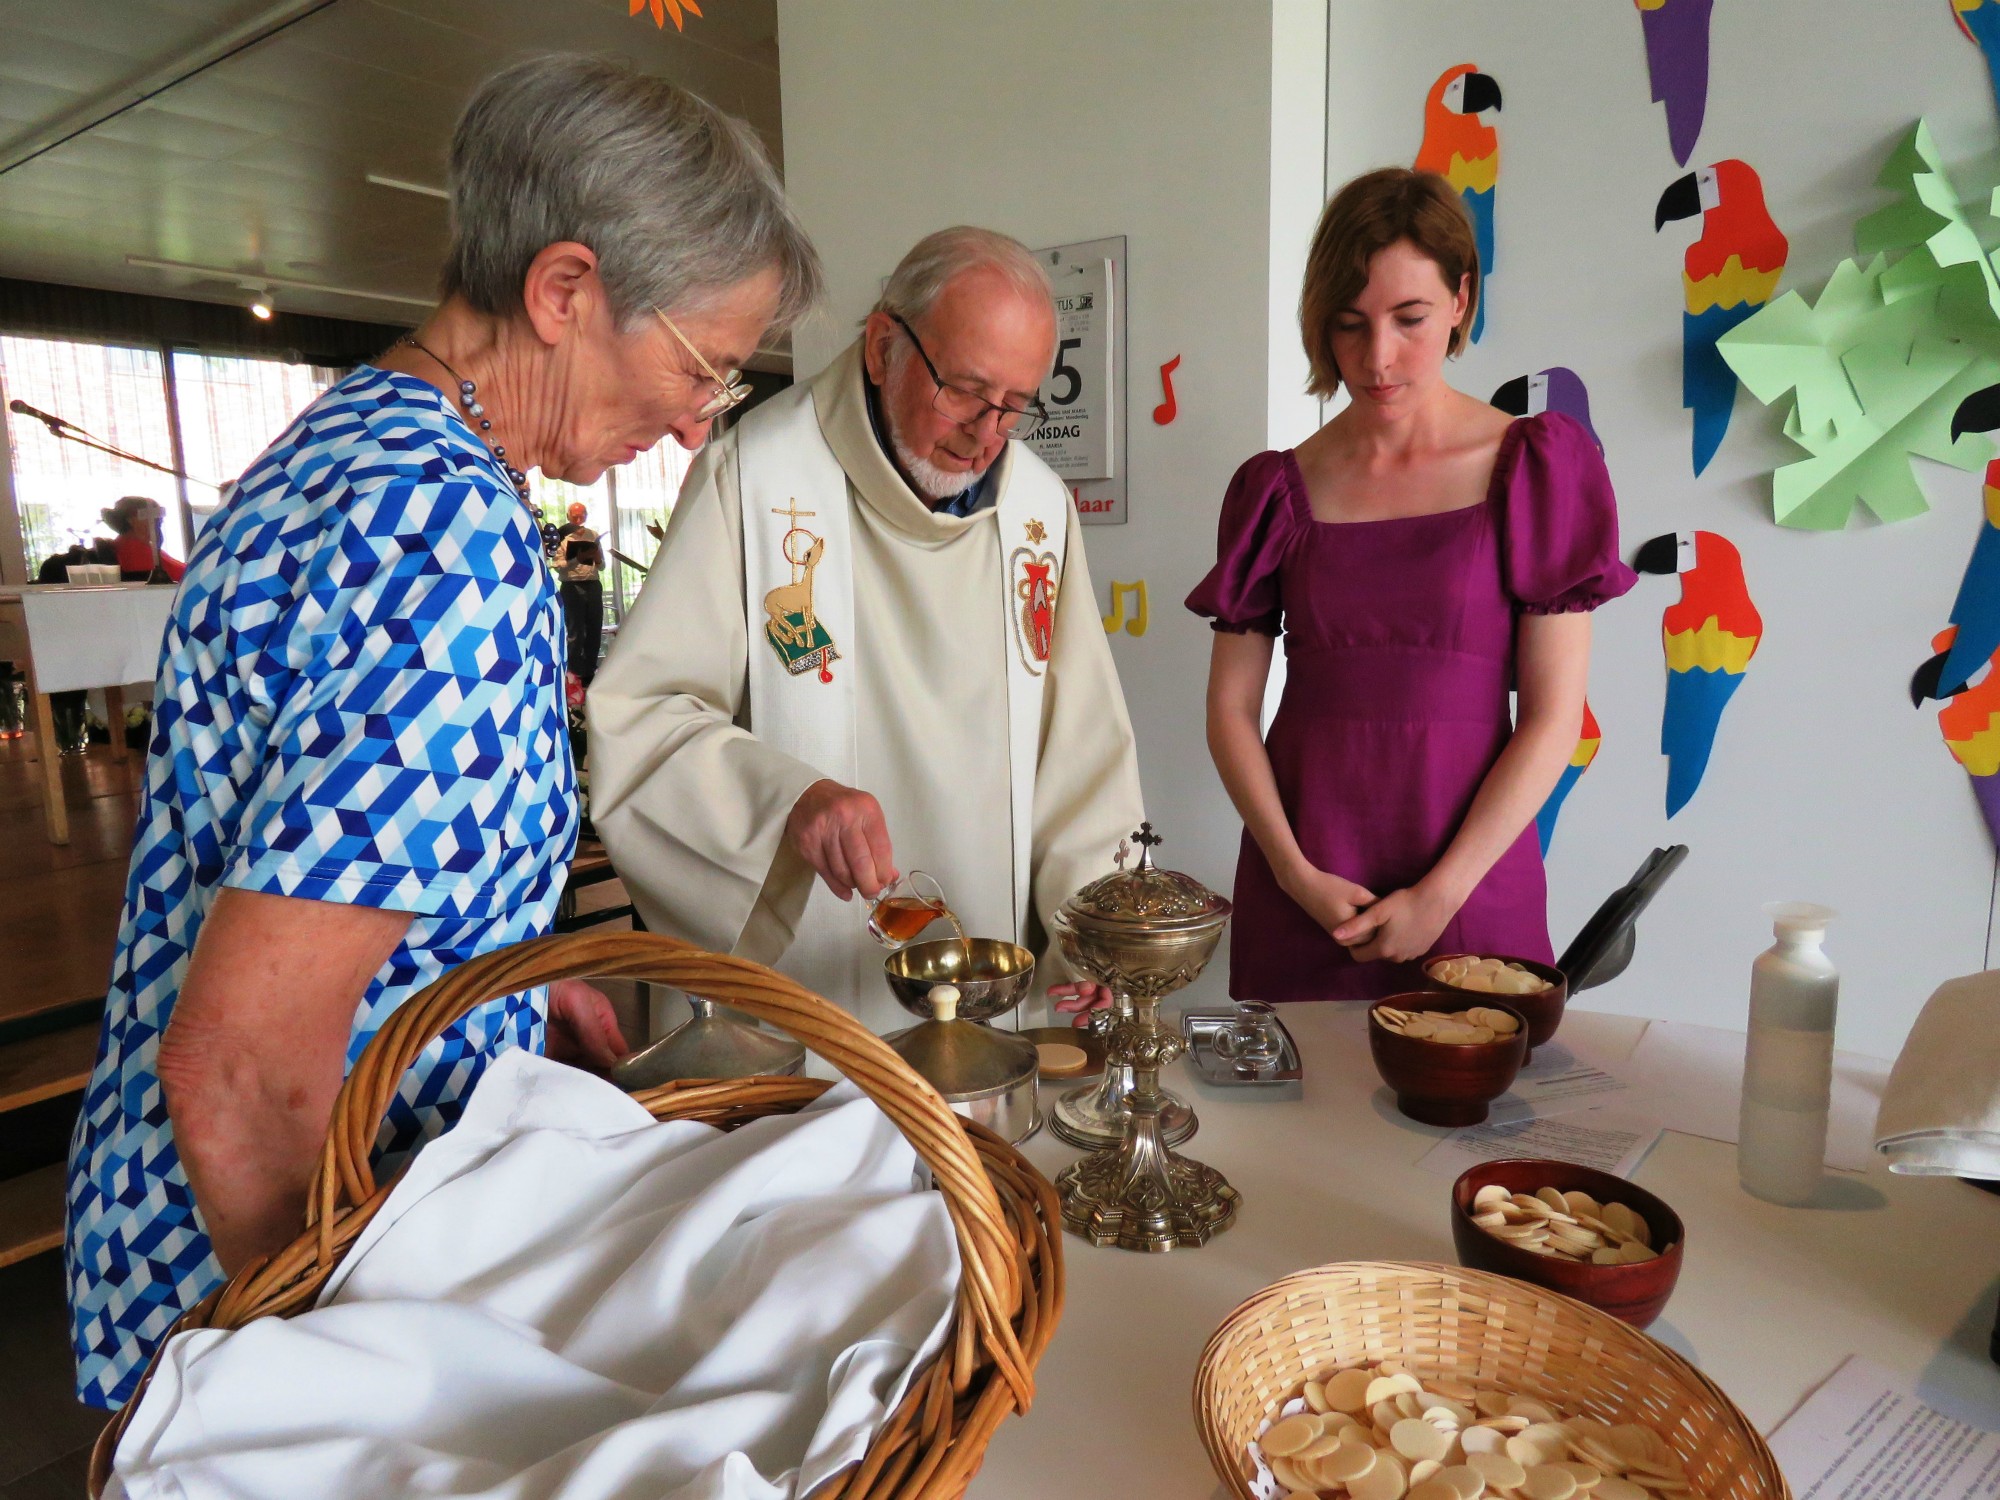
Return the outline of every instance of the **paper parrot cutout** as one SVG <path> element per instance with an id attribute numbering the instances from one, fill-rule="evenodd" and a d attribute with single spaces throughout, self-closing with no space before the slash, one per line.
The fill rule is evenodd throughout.
<path id="1" fill-rule="evenodd" d="M 1912 701 L 1920 705 L 1927 699 L 1945 700 L 1964 692 L 1967 681 L 2000 650 L 2000 457 L 1988 462 L 1983 489 L 1984 519 L 1948 618 L 1954 634 L 1951 643 L 1919 668 L 1912 681 Z M 1965 398 L 1955 411 L 1950 429 L 1953 442 L 1966 432 L 1985 433 L 2000 429 L 2000 385 L 1991 385 Z"/>
<path id="2" fill-rule="evenodd" d="M 2000 105 L 2000 0 L 1952 0 L 1954 15 L 1962 31 L 1981 47 L 1992 80 L 1996 103 Z"/>
<path id="3" fill-rule="evenodd" d="M 1423 136 L 1414 169 L 1441 175 L 1458 191 L 1472 221 L 1480 273 L 1480 293 L 1470 337 L 1476 343 L 1483 335 L 1490 278 L 1494 268 L 1494 202 L 1499 163 L 1498 132 L 1481 118 L 1485 111 L 1502 109 L 1501 91 L 1496 81 L 1468 62 L 1447 69 L 1431 87 L 1425 103 Z"/>
<path id="4" fill-rule="evenodd" d="M 1603 444 L 1591 420 L 1589 395 L 1583 380 L 1573 370 L 1558 366 L 1507 381 L 1492 393 L 1490 405 L 1517 416 L 1534 416 L 1546 411 L 1556 411 L 1571 417 L 1583 425 L 1602 454 Z"/>
<path id="5" fill-rule="evenodd" d="M 1949 751 L 1967 771 L 1990 833 L 2000 846 L 2000 670 L 1994 666 L 2000 651 L 2000 457 L 1987 465 L 1983 489 L 1984 519 L 1949 617 L 1951 622 L 1932 642 L 1934 654 L 1912 677 L 1911 699 L 1919 708 L 1926 700 L 1942 700 L 1938 724 Z M 1952 418 L 1953 441 L 1963 432 L 1988 432 L 2000 427 L 2000 386 L 1990 386 L 1963 400 Z"/>
<path id="6" fill-rule="evenodd" d="M 1668 675 L 1660 748 L 1669 761 L 1666 806 L 1670 819 L 1693 797 L 1704 775 L 1722 713 L 1735 692 L 1762 638 L 1762 621 L 1748 593 L 1737 548 L 1719 533 L 1699 531 L 1655 536 L 1641 547 L 1633 565 L 1640 573 L 1681 575 L 1681 598 L 1663 612 L 1662 631 Z"/>
<path id="7" fill-rule="evenodd" d="M 1713 0 L 1635 0 L 1642 19 L 1652 100 L 1665 105 L 1670 144 L 1676 163 L 1685 167 L 1693 151 L 1703 124 L 1708 86 L 1710 23 Z"/>
<path id="8" fill-rule="evenodd" d="M 1581 732 L 1568 764 L 1535 819 L 1541 854 L 1547 856 L 1561 809 L 1569 794 L 1596 756 L 1601 744 L 1601 731 L 1587 700 L 1584 705 Z"/>
<path id="9" fill-rule="evenodd" d="M 1716 453 L 1729 426 L 1738 380 L 1716 347 L 1720 338 L 1771 300 L 1788 256 L 1788 241 L 1767 213 L 1760 177 L 1748 164 L 1731 158 L 1681 177 L 1666 190 L 1656 207 L 1656 232 L 1669 221 L 1701 216 L 1702 233 L 1684 255 L 1683 405 L 1693 412 L 1693 469 L 1698 476 Z"/>
<path id="10" fill-rule="evenodd" d="M 1989 668 L 1977 682 L 1965 686 L 1942 705 L 1938 725 L 1948 750 L 1967 772 L 1977 801 L 1995 844 L 2000 847 L 2000 667 L 1989 661 Z M 1933 639 L 1933 648 L 1941 654 L 1948 653 L 1957 633 L 1949 626 Z"/>

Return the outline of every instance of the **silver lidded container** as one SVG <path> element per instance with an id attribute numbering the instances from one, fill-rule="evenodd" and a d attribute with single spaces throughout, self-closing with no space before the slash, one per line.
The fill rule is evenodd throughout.
<path id="1" fill-rule="evenodd" d="M 932 1018 L 884 1038 L 912 1069 L 932 1084 L 955 1112 L 990 1129 L 1014 1145 L 1026 1140 L 1042 1126 L 1038 1102 L 1038 1053 L 1033 1044 L 1016 1035 L 957 1017 L 961 996 L 956 984 L 933 984 L 927 996 Z"/>
<path id="2" fill-rule="evenodd" d="M 801 1074 L 807 1049 L 792 1038 L 722 1015 L 712 1000 L 689 995 L 690 1019 L 651 1045 L 620 1062 L 611 1073 L 612 1081 L 631 1093 L 685 1079 L 727 1079 L 756 1076 L 788 1076 Z"/>
<path id="3" fill-rule="evenodd" d="M 1158 868 L 1152 862 L 1152 849 L 1161 841 L 1147 822 L 1131 836 L 1140 849 L 1137 865 L 1126 870 L 1129 848 L 1122 843 L 1114 861 L 1119 868 L 1072 895 L 1052 917 L 1049 926 L 1072 972 L 1108 986 L 1114 993 L 1114 1009 L 1094 1021 L 1104 1031 L 1142 1014 L 1156 1017 L 1159 1000 L 1193 982 L 1206 967 L 1232 911 L 1231 902 L 1184 873 Z M 1125 1135 L 1126 1098 L 1135 1085 L 1132 1064 L 1113 1047 L 1101 1082 L 1067 1093 L 1055 1106 L 1051 1129 L 1068 1143 L 1092 1150 L 1119 1144 Z M 1178 1145 L 1194 1135 L 1198 1123 L 1191 1107 L 1171 1091 L 1161 1090 L 1160 1132 L 1165 1145 Z"/>
<path id="4" fill-rule="evenodd" d="M 1154 867 L 1151 850 L 1161 841 L 1148 822 L 1132 836 L 1141 851 L 1136 868 L 1125 870 L 1126 846 L 1120 847 L 1117 873 L 1101 878 L 1068 900 L 1050 922 L 1052 931 L 1075 972 L 1110 987 L 1115 1000 L 1106 1037 L 1105 1083 L 1064 1096 L 1057 1107 L 1055 1131 L 1065 1139 L 1095 1146 L 1093 1153 L 1062 1171 L 1056 1183 L 1066 1229 L 1102 1246 L 1155 1253 L 1200 1245 L 1232 1224 L 1241 1198 L 1219 1171 L 1170 1148 L 1197 1128 L 1192 1109 L 1159 1087 L 1159 1071 L 1186 1051 L 1181 1033 L 1159 1022 L 1161 1000 L 1197 979 L 1212 955 L 1232 909 L 1231 903 L 1187 875 Z"/>

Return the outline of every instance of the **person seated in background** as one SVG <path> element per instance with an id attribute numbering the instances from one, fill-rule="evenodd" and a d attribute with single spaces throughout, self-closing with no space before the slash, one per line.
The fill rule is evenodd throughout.
<path id="1" fill-rule="evenodd" d="M 126 496 L 100 513 L 103 523 L 114 532 L 114 558 L 125 581 L 156 581 L 160 578 L 176 583 L 181 582 L 185 569 L 182 563 L 166 555 L 162 545 L 165 510 L 158 502 L 144 496 Z"/>
<path id="2" fill-rule="evenodd" d="M 566 725 L 562 612 L 527 495 L 527 469 L 583 486 L 669 435 L 692 449 L 740 395 L 728 372 L 818 298 L 819 265 L 752 130 L 670 83 L 584 57 L 545 57 L 510 68 L 480 86 L 459 121 L 449 156 L 452 235 L 439 307 L 405 341 L 324 391 L 250 468 L 199 537 L 168 621 L 155 696 L 157 718 L 99 1045 L 70 1150 L 66 1266 L 80 1397 L 95 1406 L 125 1403 L 174 1318 L 252 1260 L 296 1238 L 342 1079 L 380 1027 L 447 968 L 549 931 L 578 833 L 578 796 Z M 575 981 L 487 1001 L 447 1028 L 401 1080 L 375 1144 L 380 1173 L 451 1124 L 491 1060 L 515 1046 L 607 1070 L 625 1051 L 608 999 Z"/>
<path id="3" fill-rule="evenodd" d="M 567 507 L 568 522 L 560 529 L 553 564 L 561 581 L 561 594 L 567 625 L 569 668 L 587 690 L 595 676 L 601 647 L 603 619 L 603 591 L 600 576 L 602 558 L 599 534 L 588 526 L 586 505 L 576 502 Z"/>
<path id="4" fill-rule="evenodd" d="M 1046 415 L 1036 394 L 1053 365 L 1057 324 L 1047 272 L 1023 245 L 994 231 L 960 226 L 927 236 L 896 266 L 857 340 L 818 375 L 763 403 L 695 460 L 646 583 L 589 697 L 593 821 L 648 928 L 776 966 L 881 1032 L 909 1023 L 881 981 L 881 955 L 851 897 L 873 898 L 913 864 L 937 879 L 967 934 L 1039 948 L 1040 976 L 1062 977 L 1046 920 L 1070 894 L 1111 868 L 1115 849 L 1143 818 L 1133 735 L 1087 570 L 1070 491 L 1024 442 Z"/>

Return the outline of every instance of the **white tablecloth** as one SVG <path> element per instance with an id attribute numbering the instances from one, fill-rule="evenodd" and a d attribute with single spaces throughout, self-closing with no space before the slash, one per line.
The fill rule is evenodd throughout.
<path id="1" fill-rule="evenodd" d="M 1304 1056 L 1305 1082 L 1275 1091 L 1207 1088 L 1177 1062 L 1165 1080 L 1196 1105 L 1202 1126 L 1183 1151 L 1220 1169 L 1245 1196 L 1237 1223 L 1202 1248 L 1148 1256 L 1067 1240 L 1068 1294 L 1064 1321 L 1038 1369 L 1037 1403 L 1027 1417 L 1002 1423 L 969 1499 L 1034 1495 L 1040 1500 L 1142 1495 L 1152 1500 L 1217 1500 L 1226 1493 L 1209 1467 L 1189 1406 L 1198 1357 L 1209 1335 L 1239 1302 L 1289 1272 L 1343 1259 L 1456 1261 L 1447 1215 L 1450 1181 L 1416 1165 L 1445 1133 L 1398 1114 L 1370 1061 L 1361 1006 L 1304 1003 L 1281 1008 Z M 1985 1356 L 2000 1268 L 2000 1200 L 1953 1180 L 1896 1176 L 1877 1164 L 1865 1174 L 1835 1174 L 1814 1208 L 1786 1209 L 1750 1198 L 1736 1182 L 1735 1147 L 1670 1131 L 1631 1175 L 1676 1208 L 1687 1226 L 1687 1253 L 1676 1293 L 1650 1332 L 1713 1377 L 1766 1432 L 1853 1352 L 1910 1377 L 1928 1404 L 1982 1425 L 2000 1427 L 2000 1374 Z M 1561 1035 L 1571 1049 L 1614 1072 L 1642 1037 L 1644 1020 L 1572 1010 Z M 1045 1131 L 1023 1149 L 1051 1179 L 1078 1154 Z M 1219 970 L 1198 981 L 1195 1004 L 1226 1004 Z"/>
<path id="2" fill-rule="evenodd" d="M 0 598 L 21 600 L 40 692 L 48 693 L 154 682 L 162 639 L 176 589 L 163 586 L 118 584 L 89 586 L 35 585 L 0 591 Z"/>

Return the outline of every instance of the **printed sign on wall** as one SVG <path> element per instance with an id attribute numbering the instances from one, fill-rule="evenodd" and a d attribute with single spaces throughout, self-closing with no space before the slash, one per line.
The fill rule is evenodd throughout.
<path id="1" fill-rule="evenodd" d="M 1086 524 L 1121 524 L 1126 518 L 1125 238 L 1117 236 L 1035 251 L 1051 276 L 1058 314 L 1058 346 L 1053 370 L 1039 393 L 1051 416 L 1045 428 L 1027 443 L 1070 488 L 1081 521 Z"/>
<path id="2" fill-rule="evenodd" d="M 1112 441 L 1113 397 L 1111 374 L 1112 330 L 1112 269 L 1109 259 L 1081 260 L 1051 269 L 1058 326 L 1058 343 L 1053 369 L 1040 394 L 1051 415 L 1048 422 L 1028 443 L 1065 482 L 1112 478 L 1116 468 Z"/>

